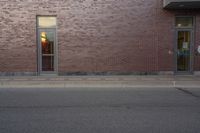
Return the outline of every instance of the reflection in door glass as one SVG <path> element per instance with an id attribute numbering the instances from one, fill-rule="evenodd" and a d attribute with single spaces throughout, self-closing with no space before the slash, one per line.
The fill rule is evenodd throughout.
<path id="1" fill-rule="evenodd" d="M 52 32 L 41 32 L 40 35 L 41 39 L 41 43 L 42 57 L 42 71 L 54 71 L 54 33 Z"/>
<path id="2" fill-rule="evenodd" d="M 177 49 L 177 70 L 180 71 L 189 71 L 190 69 L 190 44 L 191 46 L 190 42 L 191 42 L 190 36 L 191 36 L 189 31 L 178 31 Z"/>
<path id="3" fill-rule="evenodd" d="M 43 54 L 53 54 L 54 52 L 54 41 L 53 38 L 54 40 L 53 33 L 49 32 L 48 33 L 44 32 L 41 32 L 41 37 L 42 51 Z"/>
<path id="4" fill-rule="evenodd" d="M 54 57 L 52 56 L 42 56 L 42 71 L 54 71 Z"/>

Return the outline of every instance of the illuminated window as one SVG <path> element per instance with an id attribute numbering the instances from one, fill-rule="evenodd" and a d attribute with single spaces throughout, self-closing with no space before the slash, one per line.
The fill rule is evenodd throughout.
<path id="1" fill-rule="evenodd" d="M 56 17 L 38 17 L 38 27 L 41 28 L 56 28 Z"/>

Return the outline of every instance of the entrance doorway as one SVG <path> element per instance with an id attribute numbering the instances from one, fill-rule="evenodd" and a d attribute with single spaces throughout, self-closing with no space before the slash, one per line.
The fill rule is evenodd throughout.
<path id="1" fill-rule="evenodd" d="M 193 38 L 194 37 L 193 32 L 194 27 L 193 22 L 193 17 L 182 17 L 178 16 L 177 18 L 176 16 L 176 37 L 175 52 L 175 56 L 176 68 L 175 72 L 180 74 L 183 73 L 183 74 L 188 73 L 192 73 L 193 69 L 192 64 L 192 58 Z"/>
<path id="2" fill-rule="evenodd" d="M 38 72 L 40 75 L 45 74 L 57 74 L 57 51 L 56 34 L 56 21 L 55 17 L 38 17 L 38 36 L 37 34 L 38 42 Z"/>

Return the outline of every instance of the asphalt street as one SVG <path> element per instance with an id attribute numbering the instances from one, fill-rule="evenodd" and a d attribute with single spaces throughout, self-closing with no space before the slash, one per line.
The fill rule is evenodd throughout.
<path id="1" fill-rule="evenodd" d="M 33 89 L 29 88 L 17 89 L 13 88 L 7 89 L 0 88 L 0 133 L 200 133 L 200 88 L 62 88 L 37 88 Z"/>

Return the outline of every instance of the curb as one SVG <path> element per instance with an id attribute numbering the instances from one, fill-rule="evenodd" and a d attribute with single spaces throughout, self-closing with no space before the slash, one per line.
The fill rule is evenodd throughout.
<path id="1" fill-rule="evenodd" d="M 165 88 L 177 87 L 186 88 L 184 87 L 200 88 L 200 81 L 140 81 L 142 80 L 136 81 L 119 81 L 115 80 L 117 81 L 0 81 L 0 88 L 93 88 L 91 87 L 99 88 L 126 88 L 131 87 L 129 88 L 136 87 L 143 87 L 147 88 L 160 87 L 167 87 Z"/>

